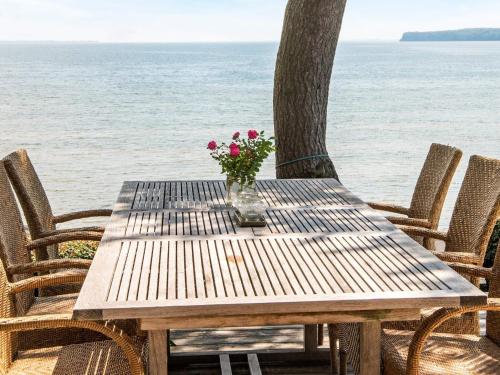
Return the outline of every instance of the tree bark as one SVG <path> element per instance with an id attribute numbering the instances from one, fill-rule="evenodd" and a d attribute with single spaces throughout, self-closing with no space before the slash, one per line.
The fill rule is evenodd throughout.
<path id="1" fill-rule="evenodd" d="M 337 173 L 326 149 L 327 110 L 330 82 L 336 48 L 341 26 L 346 0 L 289 0 L 286 8 L 283 29 L 276 64 L 274 88 L 274 122 L 277 150 L 276 172 L 278 178 L 311 178 L 332 177 L 338 179 Z"/>

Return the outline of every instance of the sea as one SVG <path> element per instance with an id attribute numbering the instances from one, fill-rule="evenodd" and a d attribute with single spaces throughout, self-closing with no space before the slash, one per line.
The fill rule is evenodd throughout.
<path id="1" fill-rule="evenodd" d="M 234 131 L 263 130 L 269 135 L 273 135 L 273 79 L 278 43 L 159 44 L 50 43 L 0 43 L 0 156 L 19 148 L 26 148 L 45 187 L 55 214 L 83 209 L 112 207 L 123 180 L 141 180 L 222 178 L 218 165 L 210 159 L 206 146 L 209 140 L 228 141 Z M 431 143 L 435 142 L 457 146 L 464 151 L 464 157 L 453 181 L 440 224 L 446 228 L 470 155 L 478 154 L 500 159 L 500 42 L 341 42 L 337 50 L 331 86 L 328 114 L 327 146 L 342 183 L 363 199 L 385 201 L 408 205 L 421 167 Z M 275 177 L 274 160 L 272 156 L 262 168 L 259 178 Z"/>

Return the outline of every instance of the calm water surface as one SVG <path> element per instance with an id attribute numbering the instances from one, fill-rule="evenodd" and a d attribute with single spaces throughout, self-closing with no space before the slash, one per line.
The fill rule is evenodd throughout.
<path id="1" fill-rule="evenodd" d="M 28 149 L 57 213 L 86 208 L 111 207 L 124 179 L 219 178 L 218 166 L 210 160 L 205 149 L 207 140 L 228 138 L 233 131 L 255 128 L 272 132 L 272 101 L 273 75 L 277 44 L 0 44 L 0 155 L 21 147 Z M 446 226 L 469 155 L 476 153 L 500 158 L 500 43 L 395 43 L 341 43 L 337 53 L 329 108 L 328 147 L 344 184 L 365 199 L 389 200 L 401 204 L 408 204 L 420 168 L 431 141 L 462 147 L 465 155 L 448 199 L 442 222 Z M 262 177 L 274 177 L 274 160 L 269 160 L 261 172 Z"/>

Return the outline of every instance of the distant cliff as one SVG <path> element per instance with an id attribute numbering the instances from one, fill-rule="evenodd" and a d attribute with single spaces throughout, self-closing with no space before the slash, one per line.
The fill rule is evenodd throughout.
<path id="1" fill-rule="evenodd" d="M 422 32 L 407 32 L 403 34 L 401 41 L 500 41 L 500 28 L 474 28 L 472 29 L 450 30 L 444 31 Z"/>

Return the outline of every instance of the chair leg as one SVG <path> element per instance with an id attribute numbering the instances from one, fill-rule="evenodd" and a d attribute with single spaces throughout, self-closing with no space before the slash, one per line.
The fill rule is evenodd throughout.
<path id="1" fill-rule="evenodd" d="M 324 342 L 324 335 L 323 324 L 318 324 L 318 346 L 322 346 Z"/>
<path id="2" fill-rule="evenodd" d="M 330 350 L 331 370 L 331 374 L 333 375 L 337 375 L 338 373 L 337 349 L 338 329 L 336 325 L 334 324 L 328 324 L 328 331 Z"/>
<path id="3" fill-rule="evenodd" d="M 347 353 L 344 348 L 343 350 L 342 347 L 339 352 L 340 370 L 340 375 L 346 375 L 347 373 Z"/>

